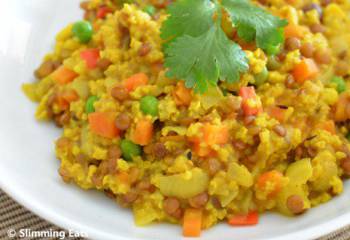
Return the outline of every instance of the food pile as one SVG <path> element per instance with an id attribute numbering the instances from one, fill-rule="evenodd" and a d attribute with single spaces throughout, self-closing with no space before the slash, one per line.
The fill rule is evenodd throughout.
<path id="1" fill-rule="evenodd" d="M 343 179 L 350 175 L 349 129 L 350 105 L 349 75 L 350 71 L 350 32 L 344 30 L 350 28 L 350 3 L 346 0 L 303 1 L 299 0 L 224 0 L 220 1 L 198 0 L 150 0 L 144 1 L 92 0 L 80 3 L 84 13 L 84 20 L 70 24 L 57 35 L 55 49 L 48 54 L 35 72 L 37 82 L 23 85 L 23 89 L 29 98 L 39 103 L 35 117 L 39 120 L 50 120 L 63 129 L 62 135 L 56 142 L 56 154 L 61 163 L 59 173 L 65 182 L 74 183 L 84 189 L 98 189 L 123 206 L 132 208 L 136 224 L 141 225 L 162 221 L 181 224 L 184 236 L 199 236 L 202 229 L 206 229 L 223 220 L 234 226 L 258 224 L 259 213 L 274 211 L 291 216 L 302 214 L 310 208 L 326 202 L 343 191 Z"/>

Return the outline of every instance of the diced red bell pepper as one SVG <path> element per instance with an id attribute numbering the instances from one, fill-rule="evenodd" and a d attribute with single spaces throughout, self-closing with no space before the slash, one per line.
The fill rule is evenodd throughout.
<path id="1" fill-rule="evenodd" d="M 101 19 L 105 18 L 108 13 L 112 13 L 112 9 L 110 9 L 110 8 L 106 6 L 103 6 L 99 8 L 97 12 L 97 18 Z"/>
<path id="2" fill-rule="evenodd" d="M 89 69 L 93 69 L 96 68 L 98 60 L 99 60 L 100 56 L 99 49 L 86 49 L 88 50 L 83 50 L 80 54 L 81 58 L 85 60 L 86 64 L 86 65 Z"/>
<path id="3" fill-rule="evenodd" d="M 256 211 L 252 211 L 247 214 L 243 215 L 238 215 L 234 216 L 228 220 L 228 223 L 233 226 L 246 226 L 255 225 L 258 223 L 259 219 L 258 212 Z"/>

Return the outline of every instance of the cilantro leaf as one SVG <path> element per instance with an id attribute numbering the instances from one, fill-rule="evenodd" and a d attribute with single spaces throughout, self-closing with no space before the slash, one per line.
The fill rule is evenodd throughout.
<path id="1" fill-rule="evenodd" d="M 214 13 L 216 6 L 211 1 L 207 0 L 179 0 L 171 4 L 168 8 L 168 12 L 169 16 L 162 25 L 161 32 L 161 38 L 167 41 L 171 40 L 183 35 L 188 35 L 193 37 L 197 37 L 207 31 L 214 23 L 212 17 Z"/>
<path id="2" fill-rule="evenodd" d="M 264 50 L 269 54 L 272 54 L 275 50 L 284 40 L 283 33 L 280 29 L 286 25 L 287 25 L 287 21 L 274 16 L 270 14 L 261 8 L 257 7 L 252 4 L 247 0 L 222 0 L 221 4 L 229 14 L 238 31 L 237 30 L 238 34 L 242 39 L 250 41 L 252 40 L 252 35 L 255 36 L 257 45 L 260 48 Z"/>
<path id="3" fill-rule="evenodd" d="M 168 69 L 167 76 L 186 80 L 186 87 L 192 87 L 197 91 L 203 93 L 208 89 L 209 84 L 216 85 L 219 79 L 231 82 L 238 81 L 241 73 L 247 71 L 248 67 L 248 61 L 245 54 L 242 50 L 239 45 L 229 40 L 228 38 L 221 28 L 219 24 L 215 24 L 208 30 L 201 35 L 195 37 L 187 35 L 184 35 L 174 40 L 165 51 L 167 57 L 165 65 Z"/>

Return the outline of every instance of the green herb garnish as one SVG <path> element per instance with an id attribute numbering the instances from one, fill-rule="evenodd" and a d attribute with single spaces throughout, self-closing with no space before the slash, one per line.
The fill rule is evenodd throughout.
<path id="1" fill-rule="evenodd" d="M 220 1 L 200 0 L 179 0 L 168 7 L 168 11 L 169 17 L 163 24 L 161 31 L 161 36 L 164 41 L 165 56 L 165 66 L 169 69 L 167 73 L 168 77 L 181 79 L 185 80 L 186 87 L 193 88 L 198 92 L 203 93 L 208 89 L 209 85 L 216 85 L 219 80 L 231 83 L 238 81 L 241 73 L 247 72 L 249 66 L 246 55 L 239 45 L 233 41 L 229 39 L 221 27 L 222 18 L 224 17 L 222 13 L 225 12 L 230 16 L 233 26 L 237 29 L 238 36 L 248 42 L 255 40 L 258 47 L 262 49 L 268 54 L 272 54 L 276 53 L 283 42 L 283 28 L 288 22 L 273 16 L 264 10 L 254 5 L 247 0 L 224 0 Z"/>

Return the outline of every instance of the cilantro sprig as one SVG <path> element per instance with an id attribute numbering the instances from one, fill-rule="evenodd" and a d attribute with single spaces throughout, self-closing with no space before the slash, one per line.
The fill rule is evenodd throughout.
<path id="1" fill-rule="evenodd" d="M 228 38 L 221 26 L 224 11 L 228 13 L 239 37 L 248 42 L 255 40 L 258 47 L 270 54 L 274 54 L 279 47 L 284 42 L 282 31 L 287 22 L 273 16 L 261 8 L 254 5 L 247 0 L 224 0 L 220 1 L 200 0 L 178 0 L 168 7 L 168 19 L 162 24 L 161 36 L 164 41 L 165 57 L 165 66 L 169 69 L 166 76 L 185 80 L 185 83 L 188 88 L 193 88 L 198 92 L 203 93 L 208 89 L 209 85 L 216 85 L 219 80 L 231 83 L 238 81 L 241 74 L 248 70 L 248 60 L 244 52 L 238 44 Z"/>

